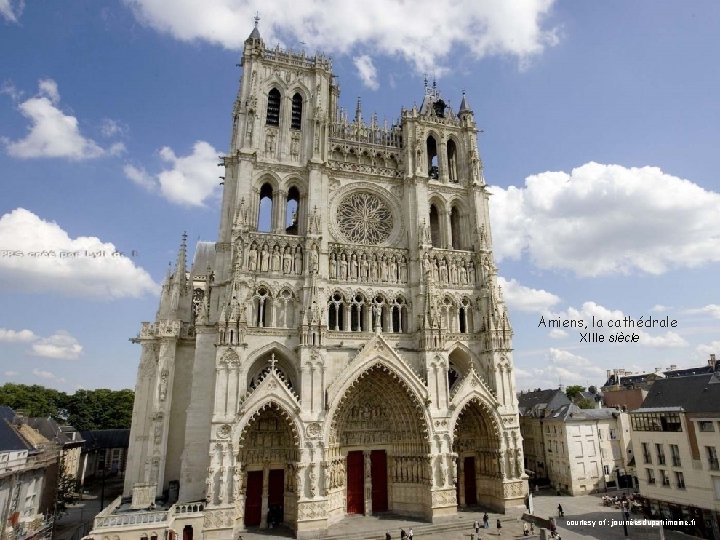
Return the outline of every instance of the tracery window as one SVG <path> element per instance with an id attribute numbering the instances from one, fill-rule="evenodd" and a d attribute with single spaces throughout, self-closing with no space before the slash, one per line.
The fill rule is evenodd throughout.
<path id="1" fill-rule="evenodd" d="M 344 299 L 340 293 L 336 292 L 332 296 L 328 302 L 328 329 L 331 330 L 340 331 L 345 329 L 344 322 L 344 310 L 345 312 Z"/>
<path id="2" fill-rule="evenodd" d="M 408 332 L 408 317 L 407 306 L 404 298 L 400 297 L 396 297 L 393 303 L 392 310 L 392 331 L 396 333 L 403 332 Z"/>
<path id="3" fill-rule="evenodd" d="M 269 290 L 265 287 L 259 287 L 256 292 L 253 298 L 253 320 L 256 327 L 266 327 L 271 325 L 272 303 L 272 299 Z"/>
<path id="4" fill-rule="evenodd" d="M 356 331 L 361 332 L 367 330 L 366 313 L 367 315 L 367 307 L 364 296 L 361 294 L 356 294 L 351 301 L 351 316 L 350 320 L 351 324 L 351 331 Z"/>
<path id="5" fill-rule="evenodd" d="M 293 94 L 292 102 L 291 129 L 301 129 L 302 119 L 302 113 L 303 101 L 302 96 L 298 93 Z"/>
<path id="6" fill-rule="evenodd" d="M 268 94 L 266 117 L 266 124 L 272 126 L 279 126 L 280 110 L 281 96 L 279 90 L 276 88 L 272 88 Z"/>
<path id="7" fill-rule="evenodd" d="M 342 200 L 337 208 L 337 223 L 342 233 L 350 242 L 364 244 L 378 244 L 386 240 L 390 235 L 393 229 L 393 216 L 391 211 L 385 203 L 378 197 L 370 193 L 351 193 Z"/>

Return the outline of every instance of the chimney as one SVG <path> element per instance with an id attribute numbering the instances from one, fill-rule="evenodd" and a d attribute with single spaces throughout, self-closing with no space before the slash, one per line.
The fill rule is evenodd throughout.
<path id="1" fill-rule="evenodd" d="M 710 356 L 708 363 L 708 365 L 712 367 L 714 370 L 716 363 L 716 355 L 713 353 L 711 353 Z"/>
<path id="2" fill-rule="evenodd" d="M 677 369 L 677 365 L 673 364 L 671 364 L 669 370 L 671 370 L 672 371 Z"/>

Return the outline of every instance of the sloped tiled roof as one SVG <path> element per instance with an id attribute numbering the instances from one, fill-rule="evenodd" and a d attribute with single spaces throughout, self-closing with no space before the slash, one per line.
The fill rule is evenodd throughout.
<path id="1" fill-rule="evenodd" d="M 657 409 L 672 407 L 681 407 L 686 412 L 720 412 L 720 376 L 714 373 L 679 377 L 671 377 L 658 381 L 651 386 L 646 397 L 641 406 L 641 410 L 650 408 Z"/>
<path id="2" fill-rule="evenodd" d="M 518 405 L 520 414 L 524 415 L 540 409 L 547 410 L 551 410 L 570 403 L 569 399 L 564 392 L 558 389 L 547 389 L 545 390 L 538 390 L 530 392 L 524 392 L 518 395 Z"/>
<path id="3" fill-rule="evenodd" d="M 29 450 L 32 448 L 5 418 L 0 418 L 0 452 L 5 451 L 10 451 Z"/>

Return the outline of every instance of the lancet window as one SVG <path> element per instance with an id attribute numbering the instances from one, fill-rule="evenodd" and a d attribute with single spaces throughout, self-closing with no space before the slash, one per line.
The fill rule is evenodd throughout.
<path id="1" fill-rule="evenodd" d="M 438 209 L 435 204 L 430 204 L 430 213 L 429 218 L 430 222 L 431 242 L 434 247 L 441 247 L 441 239 L 440 218 Z"/>
<path id="2" fill-rule="evenodd" d="M 292 99 L 291 122 L 291 129 L 301 130 L 302 122 L 302 115 L 303 101 L 302 97 L 299 93 L 295 93 Z"/>
<path id="3" fill-rule="evenodd" d="M 439 179 L 439 168 L 438 163 L 437 144 L 435 139 L 432 135 L 427 138 L 426 144 L 427 158 L 428 160 L 427 165 L 428 177 L 434 179 Z"/>
<path id="4" fill-rule="evenodd" d="M 351 330 L 361 332 L 367 330 L 367 305 L 365 298 L 362 294 L 357 294 L 353 296 L 350 307 L 351 312 L 350 314 Z"/>
<path id="5" fill-rule="evenodd" d="M 281 96 L 279 91 L 277 88 L 273 88 L 268 92 L 266 118 L 266 124 L 272 126 L 279 126 L 280 110 Z"/>
<path id="6" fill-rule="evenodd" d="M 273 217 L 274 195 L 273 187 L 268 182 L 262 185 L 260 192 L 260 200 L 258 214 L 257 230 L 261 232 L 271 232 L 273 225 Z"/>
<path id="7" fill-rule="evenodd" d="M 285 218 L 285 230 L 286 234 L 298 235 L 298 222 L 300 210 L 300 193 L 297 187 L 293 186 L 288 191 Z"/>
<path id="8" fill-rule="evenodd" d="M 460 306 L 458 311 L 459 323 L 459 329 L 458 329 L 460 333 L 472 333 L 471 309 L 471 305 L 469 299 L 463 298 L 460 303 Z"/>
<path id="9" fill-rule="evenodd" d="M 396 297 L 392 306 L 392 331 L 396 333 L 404 332 L 408 332 L 408 323 L 409 319 L 408 314 L 407 305 L 404 298 L 400 297 Z"/>
<path id="10" fill-rule="evenodd" d="M 454 140 L 450 139 L 447 143 L 447 153 L 448 175 L 449 181 L 455 183 L 459 181 L 458 175 L 457 158 L 457 148 Z"/>
<path id="11" fill-rule="evenodd" d="M 450 216 L 451 240 L 453 250 L 454 249 L 463 249 L 462 239 L 461 222 L 462 222 L 461 217 L 460 210 L 455 206 L 451 209 Z"/>

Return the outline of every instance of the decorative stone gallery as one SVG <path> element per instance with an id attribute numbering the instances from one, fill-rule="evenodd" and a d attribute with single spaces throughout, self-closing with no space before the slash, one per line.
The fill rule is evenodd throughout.
<path id="1" fill-rule="evenodd" d="M 392 126 L 364 120 L 359 101 L 352 120 L 338 105 L 339 89 L 328 58 L 267 49 L 256 26 L 244 45 L 241 80 L 232 115 L 232 136 L 224 164 L 224 187 L 218 241 L 198 243 L 189 272 L 186 267 L 186 241 L 183 237 L 175 268 L 164 284 L 155 322 L 143 324 L 136 341 L 141 349 L 124 495 L 98 516 L 92 536 L 97 539 L 176 538 L 235 539 L 242 530 L 284 523 L 300 537 L 316 535 L 350 514 L 392 513 L 431 519 L 474 505 L 500 511 L 522 504 L 527 491 L 518 418 L 509 323 L 494 265 L 488 206 L 489 196 L 478 151 L 475 120 L 464 95 L 457 112 L 448 107 L 434 84 L 426 87 L 421 108 L 403 109 Z"/>

